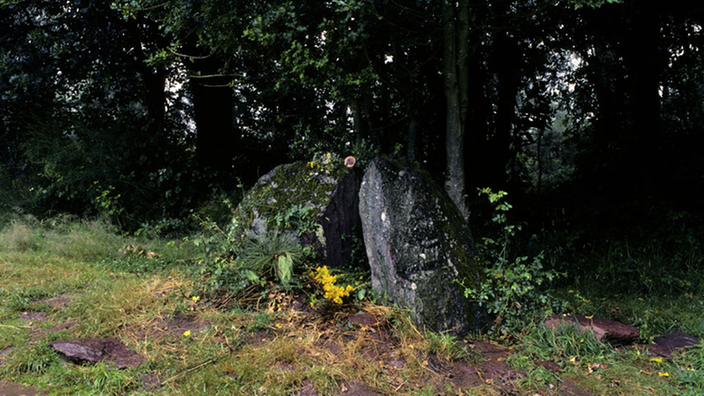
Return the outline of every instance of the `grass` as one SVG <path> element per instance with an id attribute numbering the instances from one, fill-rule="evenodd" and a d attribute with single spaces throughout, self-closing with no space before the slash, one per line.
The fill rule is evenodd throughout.
<path id="1" fill-rule="evenodd" d="M 704 345 L 659 362 L 638 349 L 615 349 L 596 340 L 592 333 L 582 333 L 570 327 L 550 331 L 538 323 L 530 324 L 512 338 L 510 349 L 480 335 L 465 338 L 417 329 L 404 310 L 367 301 L 358 304 L 311 308 L 305 296 L 272 288 L 253 305 L 224 304 L 200 291 L 191 250 L 180 242 L 141 239 L 119 236 L 103 223 L 62 219 L 47 223 L 28 219 L 12 221 L 0 233 L 0 381 L 16 382 L 35 387 L 51 394 L 187 394 L 268 395 L 302 394 L 497 395 L 502 393 L 557 394 L 572 386 L 598 394 L 702 394 L 704 390 Z M 693 287 L 680 294 L 667 290 L 668 299 L 654 293 L 600 295 L 600 289 L 585 282 L 558 290 L 579 313 L 602 315 L 639 326 L 645 340 L 676 328 L 703 338 L 701 318 L 704 314 L 701 289 Z M 103 364 L 84 366 L 66 362 L 47 345 L 50 340 L 86 337 L 116 337 L 144 358 L 142 366 L 118 370 Z M 501 374 L 510 371 L 523 373 L 516 377 Z"/>

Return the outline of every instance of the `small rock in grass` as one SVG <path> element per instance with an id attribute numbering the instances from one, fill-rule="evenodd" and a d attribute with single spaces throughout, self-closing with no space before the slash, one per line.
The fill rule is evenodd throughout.
<path id="1" fill-rule="evenodd" d="M 59 340 L 50 342 L 49 345 L 68 360 L 75 363 L 81 364 L 85 363 L 94 364 L 101 362 L 114 365 L 118 368 L 136 367 L 142 364 L 143 358 L 135 352 L 129 349 L 120 341 L 114 338 L 93 338 L 91 339 Z"/>
<path id="2" fill-rule="evenodd" d="M 672 352 L 679 349 L 684 349 L 698 344 L 702 341 L 698 338 L 680 331 L 676 331 L 665 335 L 653 338 L 659 352 L 666 357 L 670 357 Z"/>
<path id="3" fill-rule="evenodd" d="M 599 340 L 606 342 L 612 345 L 628 345 L 637 342 L 639 338 L 639 332 L 637 328 L 622 323 L 601 318 L 589 318 L 583 315 L 553 315 L 544 322 L 548 328 L 554 328 L 560 325 L 569 324 L 574 324 L 578 325 L 580 329 L 591 329 Z"/>

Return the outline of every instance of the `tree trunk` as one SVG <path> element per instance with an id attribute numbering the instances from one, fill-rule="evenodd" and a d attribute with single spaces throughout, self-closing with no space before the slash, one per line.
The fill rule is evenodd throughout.
<path id="1" fill-rule="evenodd" d="M 458 66 L 467 61 L 468 47 L 467 35 L 461 32 L 466 25 L 469 13 L 467 0 L 459 0 L 460 10 L 467 8 L 466 17 L 455 7 L 455 2 L 445 1 L 443 13 L 443 24 L 444 56 L 443 60 L 446 104 L 446 145 L 447 165 L 445 179 L 445 188 L 453 202 L 458 208 L 464 218 L 468 219 L 468 211 L 465 201 L 464 150 L 464 132 L 463 115 L 466 120 L 467 94 L 467 78 L 460 75 L 467 72 L 467 68 Z M 464 36 L 464 42 L 459 39 Z M 462 107 L 464 99 L 464 112 Z M 464 95 L 460 94 L 465 89 Z"/>
<path id="2" fill-rule="evenodd" d="M 492 151 L 493 159 L 491 166 L 492 184 L 498 189 L 506 189 L 508 185 L 508 172 L 510 168 L 512 159 L 515 155 L 512 151 L 512 140 L 520 76 L 521 54 L 514 38 L 507 32 L 498 32 L 495 39 L 495 62 L 499 83 L 498 102 Z"/>
<path id="3" fill-rule="evenodd" d="M 456 58 L 459 95 L 459 108 L 462 131 L 463 136 L 467 131 L 467 116 L 469 104 L 469 61 L 470 57 L 469 38 L 469 31 L 470 9 L 468 0 L 461 0 L 459 3 L 459 12 L 457 38 L 457 54 L 458 58 Z"/>
<path id="4" fill-rule="evenodd" d="M 355 135 L 356 139 L 361 142 L 365 139 L 365 135 L 363 135 L 362 124 L 361 116 L 357 100 L 351 100 L 349 104 L 349 109 L 352 115 L 352 120 L 353 128 Z"/>
<path id="5" fill-rule="evenodd" d="M 218 76 L 222 64 L 216 56 L 202 58 L 196 58 L 186 61 L 186 65 L 194 76 L 190 79 L 190 83 L 196 128 L 196 157 L 200 170 L 216 178 L 225 180 L 232 169 L 234 153 L 237 148 L 238 139 L 233 125 L 234 103 L 233 92 L 229 85 L 231 78 Z M 195 45 L 191 50 L 195 53 Z"/>
<path id="6" fill-rule="evenodd" d="M 633 120 L 629 138 L 633 142 L 629 173 L 636 184 L 633 189 L 644 188 L 649 191 L 654 191 L 667 182 L 666 172 L 662 172 L 668 164 L 664 164 L 658 148 L 662 141 L 660 110 L 660 73 L 666 62 L 662 60 L 660 45 L 661 38 L 658 8 L 646 2 L 630 1 L 629 7 L 631 24 L 629 33 L 626 63 L 631 74 L 629 87 L 631 103 L 630 114 Z"/>
<path id="7" fill-rule="evenodd" d="M 149 131 L 160 138 L 163 136 L 164 129 L 166 102 L 165 90 L 167 74 L 163 68 L 157 68 L 154 72 L 150 68 L 144 67 L 141 71 L 146 90 L 146 95 L 145 99 L 147 108 L 150 125 L 148 127 Z"/>

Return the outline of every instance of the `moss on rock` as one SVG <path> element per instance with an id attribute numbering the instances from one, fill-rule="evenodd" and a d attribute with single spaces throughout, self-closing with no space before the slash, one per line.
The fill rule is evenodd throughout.
<path id="1" fill-rule="evenodd" d="M 243 236 L 248 230 L 274 229 L 293 231 L 299 234 L 303 246 L 313 246 L 322 253 L 322 263 L 332 267 L 339 267 L 351 256 L 350 237 L 357 233 L 361 233 L 358 211 L 358 192 L 361 176 L 358 170 L 344 167 L 343 162 L 333 155 L 325 154 L 309 162 L 303 161 L 278 166 L 260 178 L 245 196 L 235 212 L 234 219 Z"/>

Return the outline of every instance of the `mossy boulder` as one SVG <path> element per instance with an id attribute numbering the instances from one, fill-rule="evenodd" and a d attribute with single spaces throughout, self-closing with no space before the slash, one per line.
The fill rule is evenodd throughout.
<path id="1" fill-rule="evenodd" d="M 332 267 L 338 267 L 351 262 L 355 239 L 361 240 L 361 228 L 358 210 L 358 193 L 362 175 L 360 170 L 347 168 L 336 156 L 327 155 L 310 162 L 302 161 L 278 166 L 260 178 L 250 191 L 248 191 L 235 212 L 234 219 L 243 233 L 252 230 L 259 232 L 263 229 L 278 229 L 282 231 L 292 231 L 297 233 L 303 246 L 312 246 L 319 251 L 322 264 Z"/>
<path id="2" fill-rule="evenodd" d="M 457 281 L 463 281 L 467 285 L 479 285 L 483 271 L 474 258 L 473 242 L 467 224 L 444 190 L 437 185 L 428 174 L 416 166 L 410 167 L 395 161 L 375 157 L 369 166 L 363 178 L 360 193 L 360 213 L 366 250 L 371 268 L 373 290 L 386 294 L 401 306 L 410 308 L 415 324 L 437 331 L 449 331 L 460 334 L 485 328 L 490 320 L 485 311 L 463 297 L 464 288 Z"/>

